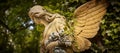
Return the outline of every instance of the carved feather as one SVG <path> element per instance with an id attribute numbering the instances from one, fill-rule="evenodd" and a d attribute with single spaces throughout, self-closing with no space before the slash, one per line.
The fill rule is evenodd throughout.
<path id="1" fill-rule="evenodd" d="M 85 51 L 84 50 L 89 48 L 91 46 L 91 42 L 86 38 L 93 38 L 97 33 L 97 32 L 99 29 L 100 22 L 104 15 L 105 15 L 107 6 L 109 6 L 106 4 L 108 3 L 102 0 L 97 2 L 98 1 L 93 0 L 91 1 L 90 1 L 82 5 L 75 10 L 74 14 L 75 20 L 74 28 L 75 36 L 74 34 L 75 39 L 75 43 L 73 45 L 73 50 L 77 52 L 81 51 Z"/>

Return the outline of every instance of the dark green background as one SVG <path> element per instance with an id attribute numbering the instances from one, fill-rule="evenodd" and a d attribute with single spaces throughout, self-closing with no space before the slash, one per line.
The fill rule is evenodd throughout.
<path id="1" fill-rule="evenodd" d="M 42 25 L 35 25 L 28 16 L 28 12 L 30 8 L 36 4 L 42 5 L 43 6 L 49 11 L 52 13 L 59 13 L 65 16 L 66 16 L 67 20 L 70 20 L 73 14 L 73 11 L 79 6 L 88 1 L 89 0 L 34 0 L 36 1 L 32 0 L 0 0 L 0 53 L 39 53 L 39 47 L 40 49 L 39 42 L 39 41 L 43 32 L 44 28 L 44 26 Z M 96 37 L 91 40 L 92 42 L 93 43 L 91 48 L 90 49 L 80 53 L 84 53 L 116 53 L 120 53 L 120 0 L 108 0 L 109 4 L 109 7 L 107 8 L 107 12 L 102 21 L 101 21 L 102 23 L 100 27 L 99 33 L 96 36 Z M 32 27 L 34 28 L 31 28 Z"/>

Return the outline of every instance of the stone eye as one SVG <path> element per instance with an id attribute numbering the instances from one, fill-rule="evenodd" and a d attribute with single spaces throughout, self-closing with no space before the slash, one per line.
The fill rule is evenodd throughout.
<path id="1" fill-rule="evenodd" d="M 39 14 L 41 12 L 36 12 L 33 14 Z"/>

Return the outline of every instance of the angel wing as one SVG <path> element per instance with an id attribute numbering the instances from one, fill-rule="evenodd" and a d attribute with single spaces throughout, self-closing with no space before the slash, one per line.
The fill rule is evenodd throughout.
<path id="1" fill-rule="evenodd" d="M 74 12 L 75 22 L 74 26 L 74 30 L 75 36 L 74 34 L 75 39 L 75 43 L 73 45 L 73 50 L 76 51 L 84 51 L 84 50 L 89 48 L 91 46 L 91 42 L 86 38 L 93 38 L 97 33 L 97 32 L 99 29 L 100 22 L 104 15 L 105 15 L 107 6 L 108 6 L 106 1 L 104 0 L 99 1 L 93 0 L 91 1 L 90 1 L 84 4 L 77 8 Z"/>

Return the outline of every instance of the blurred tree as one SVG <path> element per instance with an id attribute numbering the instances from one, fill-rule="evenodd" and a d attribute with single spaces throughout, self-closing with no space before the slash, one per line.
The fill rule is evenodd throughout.
<path id="1" fill-rule="evenodd" d="M 0 0 L 0 33 L 0 53 L 39 53 L 39 41 L 41 37 L 42 33 L 44 29 L 44 26 L 42 25 L 36 25 L 32 22 L 28 16 L 28 12 L 31 7 L 37 4 L 37 5 L 41 5 L 45 7 L 46 9 L 52 13 L 59 13 L 65 16 L 66 16 L 67 20 L 70 20 L 72 16 L 73 12 L 76 8 L 89 0 Z M 85 53 L 87 52 L 92 53 L 103 53 L 101 52 L 110 53 L 120 53 L 119 49 L 120 49 L 120 16 L 120 1 L 118 0 L 109 0 L 109 5 L 108 10 L 106 15 L 101 22 L 102 22 L 101 27 L 99 31 L 99 32 L 96 37 L 91 40 L 93 42 L 93 46 L 88 50 L 84 52 L 81 53 Z"/>

